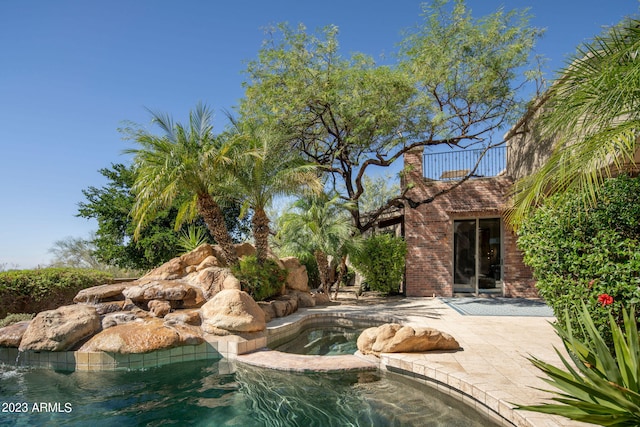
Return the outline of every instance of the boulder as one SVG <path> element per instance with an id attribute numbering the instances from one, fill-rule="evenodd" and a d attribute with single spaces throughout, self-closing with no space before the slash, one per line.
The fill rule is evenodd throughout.
<path id="1" fill-rule="evenodd" d="M 205 301 L 202 290 L 200 288 L 178 280 L 158 280 L 142 281 L 141 278 L 141 283 L 137 285 L 129 287 L 123 291 L 123 295 L 135 302 L 142 302 L 147 303 L 152 300 L 180 301 L 180 306 L 187 308 L 200 307 Z"/>
<path id="2" fill-rule="evenodd" d="M 221 267 L 221 262 L 213 255 L 206 258 L 196 267 L 196 271 L 198 271 L 198 272 L 210 267 Z"/>
<path id="3" fill-rule="evenodd" d="M 183 277 L 185 274 L 185 265 L 180 257 L 176 257 L 167 262 L 153 270 L 148 273 L 139 280 L 141 282 L 152 280 L 174 280 Z"/>
<path id="4" fill-rule="evenodd" d="M 199 310 L 191 309 L 189 310 L 182 310 L 171 312 L 164 316 L 164 324 L 170 326 L 181 324 L 196 326 L 201 326 L 202 321 Z"/>
<path id="5" fill-rule="evenodd" d="M 277 317 L 276 313 L 272 304 L 272 302 L 262 301 L 258 302 L 257 303 L 263 311 L 265 316 L 265 322 L 268 323 L 273 319 Z"/>
<path id="6" fill-rule="evenodd" d="M 24 334 L 27 329 L 30 322 L 29 320 L 15 323 L 2 328 L 0 328 L 0 347 L 19 347 L 21 341 Z"/>
<path id="7" fill-rule="evenodd" d="M 149 310 L 153 316 L 160 318 L 165 317 L 171 310 L 171 305 L 168 301 L 164 300 L 152 300 L 148 302 L 148 306 Z"/>
<path id="8" fill-rule="evenodd" d="M 325 305 L 330 303 L 331 302 L 330 297 L 322 292 L 319 292 L 311 295 L 314 299 L 316 305 Z"/>
<path id="9" fill-rule="evenodd" d="M 240 283 L 236 277 L 232 275 L 230 269 L 218 267 L 208 267 L 185 279 L 191 284 L 198 287 L 202 290 L 203 296 L 206 300 L 210 300 L 217 293 L 224 289 L 236 289 L 240 290 Z"/>
<path id="10" fill-rule="evenodd" d="M 288 272 L 286 280 L 286 287 L 293 290 L 307 292 L 309 291 L 308 282 L 308 276 L 306 266 L 302 265 L 296 257 L 287 257 L 281 259 L 281 261 Z"/>
<path id="11" fill-rule="evenodd" d="M 202 324 L 202 328 L 205 332 L 214 334 L 219 333 L 221 330 L 231 332 L 256 332 L 266 330 L 265 314 L 258 305 L 246 292 L 234 289 L 225 289 L 216 294 L 213 298 L 202 306 L 201 310 Z"/>
<path id="12" fill-rule="evenodd" d="M 246 242 L 238 244 L 237 244 L 233 247 L 235 247 L 236 254 L 238 258 L 241 258 L 245 256 L 255 255 L 256 253 L 255 247 L 250 243 Z"/>
<path id="13" fill-rule="evenodd" d="M 118 301 L 110 301 L 97 303 L 92 305 L 96 308 L 97 313 L 102 316 L 103 315 L 110 313 L 122 311 L 128 311 L 133 309 L 136 307 L 130 299 Z"/>
<path id="14" fill-rule="evenodd" d="M 214 255 L 214 251 L 212 246 L 206 243 L 199 246 L 195 249 L 181 256 L 180 259 L 183 265 L 188 266 L 196 266 L 196 267 L 200 264 L 207 258 Z"/>
<path id="15" fill-rule="evenodd" d="M 316 305 L 316 301 L 313 296 L 308 292 L 292 291 L 288 294 L 294 296 L 298 302 L 298 306 L 302 308 L 310 307 L 314 307 Z"/>
<path id="16" fill-rule="evenodd" d="M 110 313 L 104 316 L 101 323 L 103 330 L 112 327 L 119 325 L 133 322 L 138 320 L 138 316 L 134 313 L 129 311 L 127 312 L 120 312 Z"/>
<path id="17" fill-rule="evenodd" d="M 73 301 L 77 303 L 93 303 L 93 304 L 105 301 L 115 301 L 125 299 L 122 295 L 122 291 L 131 286 L 136 284 L 133 282 L 126 282 L 124 283 L 120 283 L 108 284 L 97 286 L 80 290 L 76 296 L 75 296 Z"/>
<path id="18" fill-rule="evenodd" d="M 202 343 L 203 339 L 197 332 L 197 328 L 178 328 L 167 326 L 159 319 L 152 318 L 146 321 L 139 321 L 115 326 L 102 331 L 94 336 L 80 347 L 79 351 L 92 352 L 101 351 L 125 354 L 143 353 L 185 345 L 196 345 Z"/>
<path id="19" fill-rule="evenodd" d="M 62 306 L 57 309 L 40 312 L 30 323 L 23 336 L 19 347 L 20 351 L 32 350 L 37 351 L 64 351 L 68 350 L 81 340 L 97 332 L 101 327 L 100 318 L 95 308 L 87 305 L 78 304 L 70 306 Z"/>
<path id="20" fill-rule="evenodd" d="M 276 300 L 271 302 L 271 305 L 275 314 L 275 317 L 284 317 L 290 314 L 291 314 L 289 304 L 285 301 L 280 300 Z"/>
<path id="21" fill-rule="evenodd" d="M 398 353 L 421 352 L 439 350 L 458 350 L 460 347 L 458 342 L 450 335 L 432 328 L 413 328 L 409 326 L 402 326 L 398 324 L 385 324 L 378 327 L 370 328 L 366 329 L 359 337 L 357 341 L 357 346 L 359 351 L 364 354 L 373 354 L 379 356 L 380 353 Z"/>

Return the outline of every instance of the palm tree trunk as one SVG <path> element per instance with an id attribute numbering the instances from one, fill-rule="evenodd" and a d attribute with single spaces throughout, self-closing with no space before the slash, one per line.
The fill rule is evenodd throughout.
<path id="1" fill-rule="evenodd" d="M 238 259 L 233 242 L 230 237 L 221 208 L 209 194 L 204 193 L 197 196 L 197 206 L 199 214 L 201 215 L 210 232 L 223 251 L 226 263 L 231 266 L 238 264 Z"/>
<path id="2" fill-rule="evenodd" d="M 342 256 L 340 261 L 340 265 L 339 265 L 337 278 L 335 284 L 335 289 L 334 300 L 337 300 L 338 296 L 339 288 L 344 277 L 346 273 L 347 268 L 346 261 L 347 257 L 346 256 Z"/>
<path id="3" fill-rule="evenodd" d="M 256 256 L 258 264 L 262 265 L 267 258 L 268 254 L 269 220 L 264 209 L 256 209 L 252 219 L 252 225 L 256 251 Z"/>
<path id="4" fill-rule="evenodd" d="M 323 251 L 317 250 L 314 254 L 318 267 L 322 291 L 327 295 L 329 295 L 329 264 L 327 256 Z"/>

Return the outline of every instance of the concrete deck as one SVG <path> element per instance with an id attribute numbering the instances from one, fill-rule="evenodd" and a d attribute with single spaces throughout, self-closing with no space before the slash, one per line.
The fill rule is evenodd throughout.
<path id="1" fill-rule="evenodd" d="M 531 427 L 583 426 L 589 425 L 550 415 L 514 410 L 514 404 L 540 404 L 552 395 L 535 388 L 547 389 L 551 387 L 540 379 L 541 374 L 526 358 L 532 356 L 557 365 L 561 363 L 553 348 L 564 348 L 549 322 L 555 319 L 547 317 L 488 316 L 464 316 L 436 298 L 396 298 L 386 300 L 366 301 L 303 309 L 288 317 L 276 319 L 268 324 L 268 334 L 301 322 L 306 318 L 324 314 L 342 317 L 372 317 L 385 322 L 393 320 L 406 325 L 434 327 L 455 337 L 464 350 L 454 352 L 383 354 L 378 361 L 380 369 L 408 376 L 461 400 L 504 425 Z M 239 361 L 273 368 L 303 371 L 318 368 L 332 362 L 319 360 L 336 357 L 300 356 L 268 351 L 260 351 L 237 357 Z M 339 370 L 364 368 L 369 362 L 355 356 L 346 356 L 332 365 Z"/>

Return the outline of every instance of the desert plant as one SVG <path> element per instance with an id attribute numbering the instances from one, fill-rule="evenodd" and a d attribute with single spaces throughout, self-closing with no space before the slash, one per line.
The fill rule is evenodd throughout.
<path id="1" fill-rule="evenodd" d="M 246 256 L 241 258 L 237 266 L 232 267 L 232 272 L 240 282 L 242 290 L 252 296 L 255 301 L 262 301 L 279 294 L 286 280 L 287 274 L 286 270 L 281 269 L 272 259 L 267 259 L 261 265 L 258 261 L 256 255 Z"/>
<path id="2" fill-rule="evenodd" d="M 565 370 L 535 358 L 530 359 L 533 364 L 547 375 L 546 381 L 560 391 L 549 391 L 556 395 L 552 400 L 556 402 L 530 406 L 519 406 L 518 409 L 559 415 L 575 420 L 607 426 L 640 426 L 640 342 L 634 306 L 629 311 L 622 309 L 624 330 L 617 323 L 613 316 L 608 316 L 615 350 L 611 351 L 594 322 L 589 308 L 583 304 L 578 317 L 585 339 L 578 339 L 568 318 L 564 324 L 554 324 L 557 333 L 562 339 L 571 361 L 559 353 Z"/>
<path id="3" fill-rule="evenodd" d="M 202 244 L 207 242 L 207 235 L 206 231 L 202 228 L 190 224 L 185 231 L 184 229 L 178 239 L 178 243 L 184 254 L 194 250 Z"/>

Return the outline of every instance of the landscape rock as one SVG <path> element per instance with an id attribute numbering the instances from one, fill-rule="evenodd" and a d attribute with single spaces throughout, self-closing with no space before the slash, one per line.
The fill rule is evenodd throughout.
<path id="1" fill-rule="evenodd" d="M 212 299 L 203 305 L 201 309 L 202 327 L 205 332 L 214 334 L 222 330 L 230 332 L 252 332 L 263 331 L 266 327 L 265 316 L 263 311 L 253 299 L 246 292 L 234 289 L 225 289 L 216 294 Z"/>
<path id="2" fill-rule="evenodd" d="M 152 300 L 148 302 L 148 307 L 151 314 L 156 317 L 161 318 L 165 317 L 171 310 L 171 305 L 168 301 L 164 300 Z"/>
<path id="3" fill-rule="evenodd" d="M 298 306 L 302 308 L 313 307 L 316 305 L 316 301 L 310 292 L 293 291 L 288 294 L 295 296 L 298 301 Z"/>
<path id="4" fill-rule="evenodd" d="M 19 347 L 20 351 L 32 350 L 37 351 L 64 351 L 68 350 L 81 340 L 97 332 L 101 327 L 100 318 L 94 307 L 82 304 L 67 306 L 62 306 L 57 309 L 40 312 L 30 323 L 23 336 Z"/>
<path id="5" fill-rule="evenodd" d="M 27 329 L 30 322 L 29 320 L 15 323 L 2 328 L 0 328 L 0 347 L 12 347 L 16 348 L 19 347 L 21 341 L 24 334 Z"/>
<path id="6" fill-rule="evenodd" d="M 79 351 L 92 352 L 101 351 L 125 354 L 145 353 L 185 345 L 197 345 L 204 341 L 195 328 L 188 328 L 181 327 L 177 328 L 164 325 L 161 319 L 152 318 L 146 321 L 139 321 L 115 326 L 107 329 L 95 335 L 80 347 Z"/>
<path id="7" fill-rule="evenodd" d="M 250 243 L 246 242 L 238 244 L 237 243 L 234 247 L 238 258 L 241 258 L 245 256 L 249 256 L 254 255 L 256 254 L 256 250 L 254 246 Z"/>
<path id="8" fill-rule="evenodd" d="M 209 267 L 200 271 L 186 279 L 191 284 L 198 287 L 202 290 L 203 296 L 205 300 L 209 300 L 220 291 L 224 289 L 236 289 L 240 290 L 240 282 L 231 272 L 229 268 L 213 267 Z"/>
<path id="9" fill-rule="evenodd" d="M 263 311 L 265 316 L 265 322 L 268 323 L 272 320 L 277 317 L 276 313 L 272 304 L 272 302 L 262 301 L 256 302 Z"/>
<path id="10" fill-rule="evenodd" d="M 104 316 L 101 322 L 103 330 L 112 327 L 119 325 L 133 322 L 138 320 L 138 316 L 134 313 L 129 311 L 130 312 L 120 312 L 110 313 Z"/>
<path id="11" fill-rule="evenodd" d="M 151 280 L 174 280 L 183 277 L 185 274 L 185 265 L 180 257 L 176 257 L 167 262 L 153 270 L 148 273 L 139 280 L 143 282 Z"/>
<path id="12" fill-rule="evenodd" d="M 385 324 L 378 327 L 369 328 L 362 332 L 357 341 L 357 346 L 359 351 L 364 354 L 373 354 L 378 356 L 382 353 L 397 353 L 420 352 L 439 350 L 458 350 L 460 347 L 459 343 L 450 335 L 432 328 L 413 328 L 409 326 L 402 326 L 398 324 Z"/>
<path id="13" fill-rule="evenodd" d="M 288 273 L 286 280 L 286 287 L 290 289 L 304 292 L 309 291 L 308 282 L 308 276 L 306 268 L 296 257 L 288 257 L 280 259 Z"/>
<path id="14" fill-rule="evenodd" d="M 196 266 L 196 267 L 200 264 L 207 258 L 214 255 L 214 251 L 212 246 L 206 243 L 199 246 L 195 249 L 181 256 L 180 259 L 183 265 L 188 266 Z"/>
<path id="15" fill-rule="evenodd" d="M 175 311 L 165 315 L 164 320 L 164 324 L 170 326 L 179 324 L 183 324 L 188 325 L 197 326 L 201 325 L 202 321 L 199 310 L 191 309 L 187 310 L 183 310 Z"/>
<path id="16" fill-rule="evenodd" d="M 152 300 L 181 301 L 180 306 L 187 308 L 200 307 L 205 301 L 203 293 L 200 288 L 178 280 L 152 280 L 143 282 L 137 285 L 129 287 L 123 291 L 123 295 L 135 302 L 143 302 L 147 303 Z"/>
<path id="17" fill-rule="evenodd" d="M 326 305 L 330 303 L 331 302 L 330 297 L 322 292 L 320 292 L 312 294 L 313 299 L 314 298 L 316 306 L 317 305 Z"/>
<path id="18" fill-rule="evenodd" d="M 91 305 L 96 308 L 97 313 L 102 316 L 110 313 L 122 311 L 129 311 L 137 307 L 129 298 L 125 300 L 113 301 L 102 302 Z"/>
<path id="19" fill-rule="evenodd" d="M 76 296 L 75 296 L 73 301 L 77 303 L 97 303 L 107 301 L 115 301 L 123 299 L 122 292 L 124 290 L 128 287 L 135 285 L 135 282 L 126 282 L 122 283 L 106 284 L 80 290 Z"/>
<path id="20" fill-rule="evenodd" d="M 221 265 L 220 261 L 214 256 L 212 255 L 206 258 L 196 267 L 196 271 L 200 271 L 210 267 L 220 267 Z"/>

